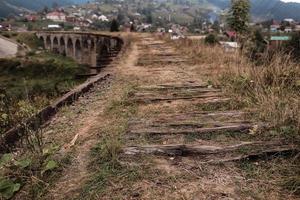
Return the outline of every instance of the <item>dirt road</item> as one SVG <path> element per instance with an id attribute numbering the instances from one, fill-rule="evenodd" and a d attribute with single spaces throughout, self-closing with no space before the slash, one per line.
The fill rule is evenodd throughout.
<path id="1" fill-rule="evenodd" d="M 18 46 L 17 44 L 10 41 L 2 37 L 0 37 L 0 58 L 14 57 L 18 51 Z"/>

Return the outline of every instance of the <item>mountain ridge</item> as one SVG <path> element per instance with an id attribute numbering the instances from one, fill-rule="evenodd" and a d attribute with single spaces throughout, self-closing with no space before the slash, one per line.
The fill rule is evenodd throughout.
<path id="1" fill-rule="evenodd" d="M 287 3 L 283 2 L 280 0 L 251 0 L 251 11 L 252 17 L 254 21 L 260 21 L 270 19 L 281 20 L 285 18 L 292 18 L 300 21 L 300 3 L 295 3 L 291 2 Z M 53 4 L 56 3 L 60 6 L 75 4 L 80 4 L 88 2 L 90 0 L 27 0 L 0 0 L 0 17 L 5 17 L 11 14 L 16 14 L 23 10 L 31 10 L 35 11 L 40 10 L 45 6 L 52 7 Z M 216 13 L 220 12 L 221 10 L 228 9 L 230 5 L 231 0 L 188 0 L 184 1 L 178 0 L 173 0 L 173 4 L 191 1 L 206 10 L 208 6 L 214 8 Z M 155 0 L 158 2 L 167 2 L 167 0 Z"/>
<path id="2" fill-rule="evenodd" d="M 257 21 L 259 20 L 272 19 L 281 20 L 285 18 L 293 18 L 299 20 L 300 20 L 300 3 L 288 2 L 290 3 L 283 2 L 279 0 L 251 0 L 251 12 L 253 19 Z M 209 0 L 209 4 L 210 3 L 218 8 L 223 9 L 229 8 L 230 6 L 230 0 Z"/>
<path id="3" fill-rule="evenodd" d="M 52 7 L 53 4 L 56 3 L 60 6 L 68 5 L 72 4 L 83 3 L 87 2 L 89 0 L 0 0 L 0 17 L 5 17 L 9 15 L 10 14 L 16 14 L 18 13 L 22 10 L 28 10 L 35 11 L 43 9 L 45 6 L 50 7 Z"/>

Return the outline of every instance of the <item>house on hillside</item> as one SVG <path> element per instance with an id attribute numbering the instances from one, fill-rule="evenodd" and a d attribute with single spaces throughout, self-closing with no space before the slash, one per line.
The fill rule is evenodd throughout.
<path id="1" fill-rule="evenodd" d="M 12 27 L 10 23 L 5 22 L 1 22 L 3 23 L 0 23 L 0 31 L 11 31 Z"/>
<path id="2" fill-rule="evenodd" d="M 46 15 L 46 19 L 47 19 L 57 22 L 66 22 L 66 14 L 62 12 L 56 11 L 52 12 L 51 12 Z"/>
<path id="3" fill-rule="evenodd" d="M 295 20 L 291 18 L 287 18 L 283 20 L 283 22 L 287 22 L 287 23 L 291 24 L 295 23 Z"/>
<path id="4" fill-rule="evenodd" d="M 59 25 L 55 24 L 50 24 L 46 27 L 50 30 L 55 30 L 63 28 Z"/>
<path id="5" fill-rule="evenodd" d="M 285 27 L 284 31 L 285 33 L 289 33 L 293 32 L 293 31 L 292 27 Z"/>
<path id="6" fill-rule="evenodd" d="M 39 17 L 37 15 L 33 14 L 27 14 L 29 15 L 25 15 L 25 19 L 28 21 L 32 22 L 36 21 Z"/>
<path id="7" fill-rule="evenodd" d="M 101 15 L 98 17 L 98 21 L 99 20 L 103 22 L 108 22 L 109 20 L 105 15 Z"/>
<path id="8" fill-rule="evenodd" d="M 136 28 L 137 32 L 143 32 L 150 31 L 150 30 L 152 26 L 151 24 L 146 24 L 142 23 L 141 25 L 137 25 Z"/>
<path id="9" fill-rule="evenodd" d="M 300 25 L 295 25 L 294 31 L 300 31 Z"/>
<path id="10" fill-rule="evenodd" d="M 280 25 L 278 24 L 272 24 L 270 27 L 270 31 L 273 33 L 275 33 L 279 31 L 280 27 Z"/>
<path id="11" fill-rule="evenodd" d="M 233 52 L 237 51 L 240 47 L 238 43 L 236 42 L 222 42 L 221 40 L 220 45 L 224 48 L 225 52 Z"/>
<path id="12" fill-rule="evenodd" d="M 271 36 L 270 39 L 269 45 L 269 49 L 276 49 L 281 46 L 285 43 L 289 41 L 292 38 L 289 36 Z"/>
<path id="13" fill-rule="evenodd" d="M 232 41 L 235 41 L 237 36 L 237 33 L 234 31 L 227 31 L 223 33 Z"/>
<path id="14" fill-rule="evenodd" d="M 269 28 L 270 30 L 270 32 L 275 33 L 277 33 L 280 29 L 280 22 L 279 22 L 275 20 L 271 20 L 271 25 L 269 27 L 265 27 L 265 28 Z"/>

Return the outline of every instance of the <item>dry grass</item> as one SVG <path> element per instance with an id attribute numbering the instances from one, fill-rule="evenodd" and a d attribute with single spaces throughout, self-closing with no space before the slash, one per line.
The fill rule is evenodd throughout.
<path id="1" fill-rule="evenodd" d="M 256 114 L 257 120 L 267 122 L 271 127 L 270 131 L 264 132 L 256 137 L 264 136 L 271 140 L 274 138 L 283 138 L 287 141 L 299 145 L 300 133 L 300 63 L 296 63 L 289 55 L 282 52 L 278 52 L 272 55 L 264 54 L 259 62 L 253 62 L 245 56 L 245 54 L 238 51 L 236 52 L 227 53 L 219 46 L 207 46 L 201 41 L 187 40 L 169 41 L 172 44 L 179 50 L 189 57 L 195 66 L 195 73 L 200 77 L 206 75 L 211 84 L 221 87 L 234 101 L 238 101 L 241 105 L 245 105 L 249 110 L 256 110 Z M 277 160 L 268 162 L 257 162 L 267 165 L 263 168 L 254 170 L 254 172 L 260 171 L 261 173 L 254 179 L 264 182 L 263 184 L 271 188 L 281 187 L 287 189 L 293 194 L 299 194 L 300 173 L 296 169 L 299 164 L 291 161 L 299 158 L 299 153 L 295 158 L 283 159 L 278 164 Z M 248 169 L 241 168 L 248 174 Z M 251 162 L 246 162 L 247 165 L 251 165 Z M 275 182 L 271 184 L 270 180 Z M 257 187 L 257 191 L 261 190 Z"/>
<path id="2" fill-rule="evenodd" d="M 175 46 L 189 56 L 195 65 L 200 65 L 198 74 L 206 73 L 213 84 L 221 86 L 228 94 L 249 107 L 256 109 L 259 119 L 267 122 L 281 133 L 288 135 L 293 135 L 299 138 L 300 126 L 300 88 L 299 84 L 300 76 L 300 63 L 295 63 L 290 56 L 280 52 L 271 56 L 265 55 L 262 59 L 262 64 L 259 66 L 252 62 L 243 54 L 239 52 L 226 53 L 220 46 L 207 46 L 201 41 L 187 40 L 172 42 Z M 288 129 L 288 133 L 281 129 Z"/>

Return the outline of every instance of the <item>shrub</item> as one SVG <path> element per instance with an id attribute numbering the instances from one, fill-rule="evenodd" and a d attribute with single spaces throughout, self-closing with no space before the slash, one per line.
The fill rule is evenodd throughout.
<path id="1" fill-rule="evenodd" d="M 210 34 L 206 36 L 205 39 L 205 43 L 210 45 L 214 45 L 218 43 L 218 39 L 216 35 L 214 34 Z"/>
<path id="2" fill-rule="evenodd" d="M 295 59 L 299 61 L 300 59 L 300 32 L 296 32 L 292 34 L 292 36 L 291 40 L 287 43 L 286 48 L 289 50 L 291 50 L 292 54 Z"/>
<path id="3" fill-rule="evenodd" d="M 113 32 L 118 32 L 119 30 L 119 24 L 117 20 L 115 19 L 113 19 L 111 23 L 111 26 L 110 31 Z"/>
<path id="4" fill-rule="evenodd" d="M 10 38 L 12 36 L 8 33 L 3 33 L 2 35 L 7 38 Z"/>

